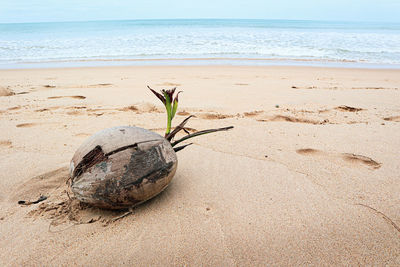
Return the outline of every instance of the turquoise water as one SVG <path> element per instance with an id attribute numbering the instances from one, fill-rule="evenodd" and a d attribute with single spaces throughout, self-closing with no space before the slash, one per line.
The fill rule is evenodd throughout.
<path id="1" fill-rule="evenodd" d="M 45 23 L 0 24 L 0 68 L 43 66 L 50 64 L 54 66 L 66 64 L 71 66 L 88 65 L 168 64 L 191 64 L 182 59 L 202 59 L 199 64 L 207 64 L 211 62 L 219 62 L 225 64 L 248 64 L 253 65 L 272 64 L 289 64 L 293 61 L 297 64 L 344 64 L 348 62 L 359 64 L 370 64 L 374 66 L 400 66 L 400 24 L 327 22 L 313 21 L 265 20 L 208 20 L 147 20 Z"/>

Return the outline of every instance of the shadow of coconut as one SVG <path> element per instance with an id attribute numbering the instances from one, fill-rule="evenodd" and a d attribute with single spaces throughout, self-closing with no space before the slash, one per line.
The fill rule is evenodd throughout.
<path id="1" fill-rule="evenodd" d="M 9 200 L 14 203 L 22 200 L 27 202 L 36 200 L 41 196 L 45 196 L 48 198 L 39 203 L 30 205 L 20 205 L 28 210 L 28 217 L 35 219 L 44 219 L 49 220 L 53 231 L 57 231 L 69 228 L 69 225 L 88 224 L 99 222 L 108 225 L 114 222 L 126 213 L 128 209 L 116 210 L 110 210 L 97 208 L 81 202 L 76 199 L 71 192 L 68 184 L 69 178 L 69 171 L 68 167 L 63 167 L 32 178 L 18 187 L 11 195 Z M 153 198 L 133 208 L 131 211 L 135 216 L 139 216 L 147 214 L 151 211 L 167 209 L 173 197 L 174 193 L 173 187 L 179 178 L 178 174 L 167 187 L 159 194 Z"/>

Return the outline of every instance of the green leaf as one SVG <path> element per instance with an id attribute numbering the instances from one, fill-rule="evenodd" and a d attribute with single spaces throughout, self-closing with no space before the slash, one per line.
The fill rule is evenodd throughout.
<path id="1" fill-rule="evenodd" d="M 178 96 L 180 92 L 181 92 L 183 91 L 179 91 L 176 96 L 173 102 L 172 115 L 172 119 L 173 119 L 176 113 L 178 106 Z"/>
<path id="2" fill-rule="evenodd" d="M 165 106 L 167 111 L 167 127 L 165 135 L 167 136 L 170 133 L 171 129 L 172 114 L 171 101 L 170 97 L 168 93 L 169 92 L 163 91 L 164 96 L 166 100 Z"/>
<path id="3" fill-rule="evenodd" d="M 163 103 L 165 106 L 166 101 L 164 97 L 159 93 L 154 90 L 148 86 L 147 86 L 156 97 L 160 99 Z"/>

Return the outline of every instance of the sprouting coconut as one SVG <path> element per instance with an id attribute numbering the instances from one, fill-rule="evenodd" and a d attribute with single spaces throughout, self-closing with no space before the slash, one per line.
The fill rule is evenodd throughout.
<path id="1" fill-rule="evenodd" d="M 137 127 L 123 126 L 115 127 L 103 130 L 92 136 L 83 143 L 74 154 L 70 165 L 71 189 L 77 199 L 81 201 L 101 208 L 118 209 L 131 208 L 157 195 L 167 187 L 176 172 L 177 166 L 177 159 L 176 152 L 181 150 L 191 144 L 176 146 L 186 140 L 204 134 L 232 129 L 233 126 L 223 128 L 206 130 L 189 134 L 185 129 L 185 125 L 192 116 L 188 117 L 171 132 L 171 124 L 177 110 L 179 91 L 174 98 L 175 89 L 169 90 L 163 90 L 161 94 L 148 87 L 165 105 L 167 113 L 167 128 L 164 137 L 151 131 Z M 186 131 L 187 135 L 180 139 L 174 140 L 175 135 L 182 130 Z"/>

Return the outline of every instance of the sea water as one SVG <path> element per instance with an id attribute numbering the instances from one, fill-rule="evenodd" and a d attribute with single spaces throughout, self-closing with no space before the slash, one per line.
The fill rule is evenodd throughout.
<path id="1" fill-rule="evenodd" d="M 0 68 L 54 66 L 153 64 L 207 64 L 217 63 L 222 64 L 284 64 L 293 63 L 302 64 L 319 63 L 317 64 L 340 63 L 346 67 L 346 63 L 369 64 L 376 66 L 400 66 L 400 24 L 386 23 L 301 21 L 281 20 L 227 20 L 206 19 L 202 20 L 148 20 L 32 23 L 0 24 Z"/>

